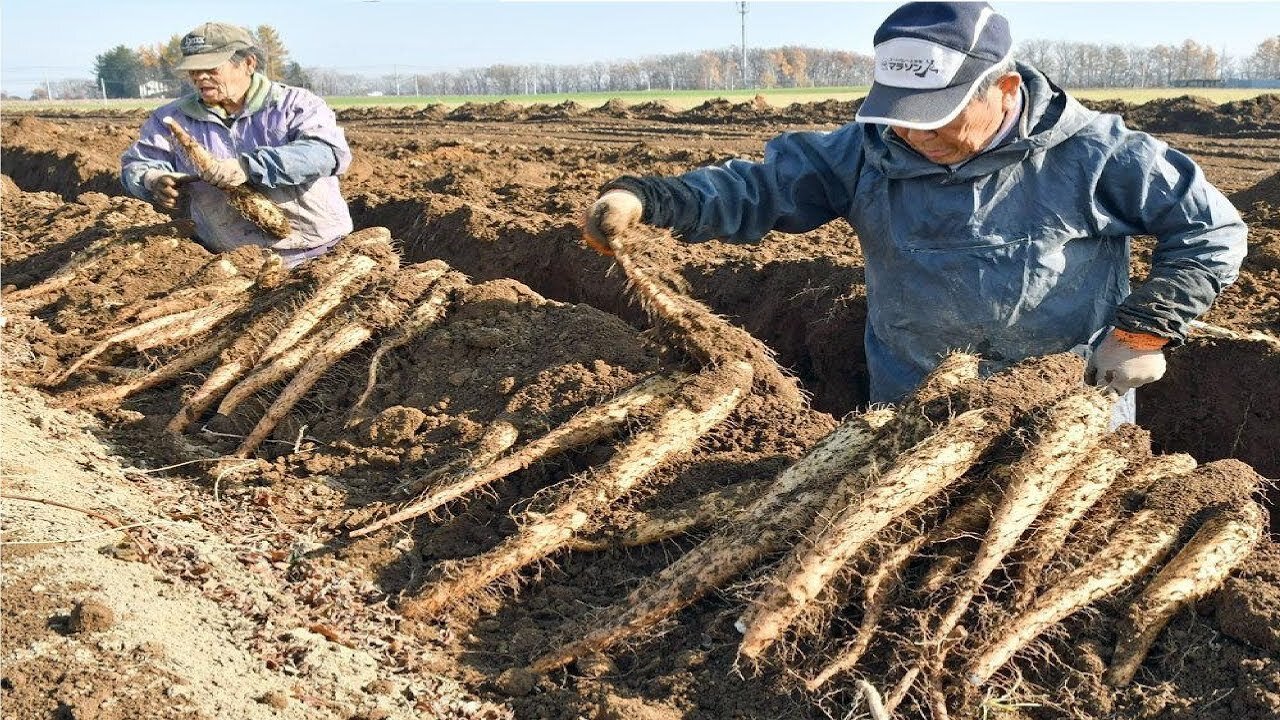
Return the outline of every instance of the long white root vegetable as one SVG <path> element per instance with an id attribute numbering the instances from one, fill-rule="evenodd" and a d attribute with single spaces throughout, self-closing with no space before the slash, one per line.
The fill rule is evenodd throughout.
<path id="1" fill-rule="evenodd" d="M 64 382 L 82 367 L 116 345 L 130 343 L 138 350 L 142 351 L 196 336 L 213 328 L 224 318 L 241 308 L 241 303 L 226 301 L 210 307 L 199 308 L 147 321 L 104 339 L 62 371 L 50 376 L 46 382 L 50 385 L 58 385 Z"/>
<path id="2" fill-rule="evenodd" d="M 768 483 L 764 480 L 750 480 L 715 490 L 669 509 L 641 515 L 627 527 L 617 534 L 617 544 L 623 547 L 636 547 L 662 541 L 706 527 L 719 520 L 728 521 L 750 504 L 751 500 L 760 494 Z"/>
<path id="3" fill-rule="evenodd" d="M 1096 444 L 1107 429 L 1112 401 L 1094 388 L 1086 388 L 1063 399 L 1051 407 L 1038 429 L 1038 438 L 1008 471 L 1010 483 L 992 515 L 988 530 L 949 607 L 933 631 L 933 642 L 939 648 L 951 634 L 984 582 L 1014 547 L 1023 534 Z"/>
<path id="4" fill-rule="evenodd" d="M 1160 491 L 1148 496 L 1147 505 L 1122 522 L 1106 545 L 1088 556 L 1087 560 L 1033 601 L 1029 607 L 1001 626 L 998 633 L 968 663 L 963 676 L 974 685 L 982 685 L 1015 654 L 1051 626 L 1102 597 L 1116 591 L 1162 562 L 1176 546 L 1187 524 L 1206 508 L 1247 498 L 1261 480 L 1251 468 L 1235 460 L 1221 460 L 1202 466 L 1194 471 L 1163 483 Z"/>
<path id="5" fill-rule="evenodd" d="M 1141 497 L 1151 488 L 1174 477 L 1188 473 L 1196 469 L 1197 463 L 1193 457 L 1184 453 L 1173 453 L 1152 457 L 1131 467 L 1118 478 L 1097 504 L 1099 510 L 1086 526 L 1080 527 L 1070 543 L 1074 551 L 1086 556 L 1105 544 L 1115 528 L 1124 519 L 1122 509 L 1132 497 Z M 1074 562 L 1070 559 L 1065 559 L 1069 565 Z"/>
<path id="6" fill-rule="evenodd" d="M 372 329 L 362 324 L 355 324 L 341 328 L 320 345 L 317 351 L 298 372 L 273 403 L 234 453 L 236 457 L 246 458 L 253 453 L 290 411 L 330 367 L 372 336 Z"/>
<path id="7" fill-rule="evenodd" d="M 648 428 L 627 441 L 604 468 L 592 474 L 550 513 L 527 516 L 529 522 L 515 535 L 490 552 L 465 560 L 441 575 L 447 576 L 429 585 L 423 594 L 401 609 L 409 617 L 434 616 L 469 598 L 493 582 L 564 547 L 598 513 L 625 495 L 661 463 L 674 456 L 694 449 L 704 433 L 725 419 L 751 390 L 752 368 L 748 363 L 738 362 L 696 374 L 679 389 L 672 405 Z"/>
<path id="8" fill-rule="evenodd" d="M 390 516 L 352 532 L 351 537 L 363 536 L 388 526 L 409 520 L 431 512 L 447 503 L 538 462 L 570 449 L 588 444 L 619 430 L 637 410 L 651 406 L 663 407 L 680 383 L 687 380 L 687 374 L 655 375 L 607 402 L 584 410 L 546 435 L 525 445 L 515 452 L 425 494 Z"/>
<path id="9" fill-rule="evenodd" d="M 740 622 L 745 631 L 739 650 L 746 657 L 756 659 L 782 635 L 867 541 L 896 518 L 948 486 L 964 474 L 1008 427 L 1010 419 L 983 409 L 969 411 L 960 415 L 895 462 L 888 470 L 861 493 L 856 502 L 827 525 L 821 521 L 818 529 L 785 560 L 776 580 L 754 600 Z"/>
<path id="10" fill-rule="evenodd" d="M 358 252 L 351 252 L 338 267 L 293 314 L 289 322 L 276 333 L 274 337 L 261 352 L 258 362 L 268 362 L 289 349 L 314 329 L 317 324 L 339 305 L 367 285 L 372 273 L 380 264 L 380 259 Z M 372 228 L 360 232 L 380 231 L 389 242 L 389 232 L 382 228 Z M 359 242 L 353 235 L 344 242 Z"/>
<path id="11" fill-rule="evenodd" d="M 129 382 L 104 388 L 73 399 L 70 404 L 74 406 L 104 406 L 121 401 L 135 394 L 164 384 L 214 358 L 233 342 L 234 336 L 228 332 L 221 332 L 214 337 L 203 341 L 193 347 L 187 349 L 163 365 L 136 379 Z"/>
<path id="12" fill-rule="evenodd" d="M 1042 571 L 1062 546 L 1075 525 L 1115 482 L 1128 463 L 1127 459 L 1109 448 L 1100 448 L 1087 458 L 1071 479 L 1063 485 L 1045 507 L 1037 527 L 1032 531 L 1026 544 L 1029 549 L 1012 572 L 1013 584 L 1017 590 L 1012 606 L 1021 609 L 1029 603 L 1040 586 Z"/>
<path id="13" fill-rule="evenodd" d="M 1220 586 L 1232 570 L 1248 557 L 1262 537 L 1265 523 L 1264 513 L 1253 501 L 1245 499 L 1209 518 L 1192 538 L 1154 578 L 1130 607 L 1111 665 L 1103 680 L 1112 687 L 1123 687 L 1129 684 L 1157 637 L 1177 611 L 1200 599 Z"/>
<path id="14" fill-rule="evenodd" d="M 275 238 L 282 239 L 289 237 L 292 232 L 288 219 L 282 209 L 260 192 L 245 185 L 241 185 L 225 190 L 229 204 L 246 219 Z M 169 130 L 178 145 L 186 155 L 202 180 L 209 181 L 216 158 L 182 127 L 178 121 L 171 117 L 166 117 L 161 121 Z"/>
<path id="15" fill-rule="evenodd" d="M 925 381 L 916 394 L 917 402 L 909 402 L 901 412 L 889 413 L 879 409 L 846 420 L 786 470 L 730 526 L 713 535 L 632 592 L 626 600 L 602 613 L 605 623 L 580 638 L 536 659 L 531 668 L 537 672 L 546 672 L 562 666 L 587 653 L 599 651 L 636 634 L 698 600 L 739 575 L 760 558 L 779 549 L 810 520 L 839 475 L 859 473 L 864 476 L 877 462 L 866 457 L 871 448 L 892 444 L 910 444 L 926 435 L 931 426 L 920 413 L 920 406 L 978 377 L 978 364 L 975 356 L 954 355 L 946 359 Z"/>

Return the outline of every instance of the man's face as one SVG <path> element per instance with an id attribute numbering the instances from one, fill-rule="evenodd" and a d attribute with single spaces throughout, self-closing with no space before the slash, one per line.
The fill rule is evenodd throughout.
<path id="1" fill-rule="evenodd" d="M 984 149 L 999 129 L 1007 112 L 1011 111 L 1015 104 L 1020 78 L 1016 73 L 1010 73 L 1000 78 L 987 92 L 974 97 L 958 116 L 949 123 L 934 130 L 917 130 L 895 126 L 891 129 L 899 138 L 931 162 L 942 165 L 954 165 L 968 160 Z"/>
<path id="2" fill-rule="evenodd" d="M 229 60 L 212 69 L 206 70 L 193 70 L 188 72 L 191 83 L 200 95 L 203 102 L 207 105 L 239 104 L 247 93 L 255 65 L 253 58 L 248 57 L 238 63 L 234 60 Z"/>

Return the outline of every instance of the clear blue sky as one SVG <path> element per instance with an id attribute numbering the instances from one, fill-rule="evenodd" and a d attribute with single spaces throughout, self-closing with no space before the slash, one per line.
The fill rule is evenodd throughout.
<path id="1" fill-rule="evenodd" d="M 305 66 L 322 66 L 368 75 L 447 70 L 501 63 L 575 63 L 736 46 L 741 35 L 737 3 L 726 0 L 690 2 L 573 2 L 470 0 L 228 0 L 197 2 L 186 0 L 4 0 L 0 8 L 0 88 L 25 97 L 46 79 L 91 78 L 94 56 L 122 43 L 130 47 L 161 41 L 211 19 L 251 26 L 270 24 L 279 31 L 294 60 Z M 995 7 L 1009 18 L 1015 40 L 1042 39 L 1145 45 L 1179 43 L 1188 37 L 1235 56 L 1248 55 L 1266 37 L 1280 33 L 1280 2 L 1201 2 L 994 2 Z M 805 45 L 870 53 L 872 32 L 897 2 L 749 1 L 747 46 Z"/>

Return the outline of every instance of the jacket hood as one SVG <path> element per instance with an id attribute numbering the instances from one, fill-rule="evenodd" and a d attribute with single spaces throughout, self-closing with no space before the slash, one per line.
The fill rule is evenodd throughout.
<path id="1" fill-rule="evenodd" d="M 888 178 L 903 179 L 936 174 L 951 175 L 958 180 L 984 176 L 1021 161 L 1035 153 L 1042 152 L 1068 139 L 1090 123 L 1098 114 L 1087 109 L 1032 66 L 1018 62 L 1015 67 L 1021 76 L 1024 95 L 1023 115 L 1017 127 L 1016 137 L 973 158 L 954 170 L 946 166 L 935 164 L 914 151 L 894 134 L 888 125 L 862 124 L 864 152 L 867 160 Z"/>

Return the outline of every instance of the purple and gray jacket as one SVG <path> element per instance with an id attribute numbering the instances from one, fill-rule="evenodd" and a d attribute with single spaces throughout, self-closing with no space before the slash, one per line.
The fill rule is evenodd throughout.
<path id="1" fill-rule="evenodd" d="M 243 112 L 227 120 L 210 110 L 193 94 L 167 104 L 155 111 L 144 125 L 139 138 L 122 156 L 122 181 L 129 194 L 151 201 L 151 194 L 143 185 L 143 175 L 151 169 L 195 174 L 186 156 L 175 150 L 171 137 L 160 121 L 172 116 L 217 158 L 240 157 L 248 169 L 249 183 L 272 199 L 287 215 L 294 232 L 282 240 L 264 233 L 229 206 L 223 190 L 199 181 L 188 184 L 191 212 L 200 242 L 213 252 L 225 252 L 244 245 L 258 245 L 276 250 L 290 267 L 326 252 L 353 229 L 350 213 L 340 191 L 337 175 L 346 171 L 352 158 L 343 130 L 337 126 L 335 115 L 322 99 L 307 90 L 273 82 L 255 74 Z"/>

